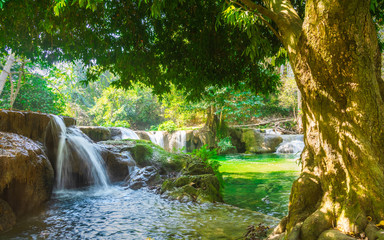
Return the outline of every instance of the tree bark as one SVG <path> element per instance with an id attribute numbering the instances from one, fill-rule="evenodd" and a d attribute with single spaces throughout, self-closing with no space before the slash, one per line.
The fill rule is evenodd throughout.
<path id="1" fill-rule="evenodd" d="M 300 177 L 294 182 L 290 198 L 289 213 L 275 230 L 275 234 L 283 233 L 289 239 L 316 240 L 325 229 L 336 228 L 344 233 L 353 234 L 364 232 L 370 219 L 376 224 L 384 218 L 384 134 L 383 130 L 384 116 L 384 83 L 381 77 L 381 56 L 378 45 L 376 32 L 369 9 L 371 1 L 353 0 L 307 0 L 305 16 L 300 32 L 289 33 L 298 30 L 270 17 L 278 26 L 282 41 L 287 50 L 297 83 L 302 95 L 302 107 L 305 148 L 301 156 L 302 170 Z M 296 19 L 297 14 L 292 14 L 290 18 L 283 15 L 290 11 L 279 12 L 275 13 L 283 18 L 282 22 Z M 280 8 L 271 5 L 285 2 L 276 0 L 267 5 L 268 10 L 272 12 Z M 246 5 L 247 0 L 240 0 Z"/>
<path id="2" fill-rule="evenodd" d="M 7 78 L 11 71 L 11 68 L 15 60 L 14 56 L 15 57 L 13 53 L 11 53 L 8 57 L 5 67 L 4 66 L 3 70 L 0 75 L 0 96 L 2 92 Z"/>
<path id="3" fill-rule="evenodd" d="M 289 214 L 286 223 L 287 234 L 297 235 L 299 239 L 317 239 L 323 231 L 334 227 L 345 233 L 363 233 L 368 223 L 367 216 L 371 217 L 376 223 L 384 218 L 384 143 L 383 122 L 384 118 L 383 91 L 379 90 L 383 83 L 380 70 L 381 63 L 376 31 L 369 10 L 369 1 L 354 0 L 350 1 L 325 0 L 307 1 L 306 12 L 302 33 L 298 42 L 295 56 L 291 61 L 302 96 L 304 137 L 306 146 L 301 156 L 302 172 L 298 180 L 293 185 L 290 200 Z"/>

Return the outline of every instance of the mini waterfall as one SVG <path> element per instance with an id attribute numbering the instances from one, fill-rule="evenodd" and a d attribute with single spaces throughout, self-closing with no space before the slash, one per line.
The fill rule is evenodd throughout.
<path id="1" fill-rule="evenodd" d="M 278 133 L 273 129 L 265 129 L 265 133 L 268 134 L 276 134 L 274 135 L 278 134 L 280 133 Z"/>
<path id="2" fill-rule="evenodd" d="M 181 152 L 186 152 L 187 148 L 186 150 L 186 131 L 178 131 L 174 134 L 176 134 L 176 150 L 183 151 Z"/>
<path id="3" fill-rule="evenodd" d="M 283 142 L 279 145 L 276 151 L 276 153 L 292 153 L 297 154 L 295 153 L 300 153 L 303 151 L 304 147 L 303 135 L 281 135 L 282 139 L 283 137 Z"/>
<path id="4" fill-rule="evenodd" d="M 80 185 L 88 185 L 92 184 L 101 187 L 107 187 L 109 184 L 109 180 L 105 171 L 104 162 L 100 152 L 100 148 L 89 140 L 80 130 L 75 127 L 66 128 L 65 124 L 61 118 L 57 116 L 52 116 L 52 120 L 53 126 L 58 134 L 58 142 L 56 166 L 56 178 L 57 184 L 56 186 L 58 190 L 69 188 L 77 187 Z"/>
<path id="5" fill-rule="evenodd" d="M 156 145 L 157 144 L 160 146 L 164 148 L 164 133 L 161 131 L 157 131 L 154 135 L 156 141 Z"/>
<path id="6" fill-rule="evenodd" d="M 147 134 L 149 137 L 152 143 L 156 144 L 162 147 L 163 149 L 164 147 L 164 135 L 163 131 L 158 131 L 154 132 L 154 134 L 150 132 L 147 132 Z"/>
<path id="7" fill-rule="evenodd" d="M 118 127 L 119 130 L 120 128 L 121 134 L 121 139 L 138 139 L 136 140 L 140 139 L 138 135 L 132 130 L 127 128 L 122 127 Z"/>

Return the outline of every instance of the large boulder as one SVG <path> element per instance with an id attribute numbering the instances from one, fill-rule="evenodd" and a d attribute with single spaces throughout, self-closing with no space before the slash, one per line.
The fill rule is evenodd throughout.
<path id="1" fill-rule="evenodd" d="M 140 139 L 146 140 L 150 141 L 151 140 L 149 134 L 145 131 L 135 131 L 135 132 L 138 136 Z"/>
<path id="2" fill-rule="evenodd" d="M 106 127 L 96 126 L 79 126 L 78 128 L 91 139 L 96 142 L 110 140 L 111 138 L 111 133 L 110 129 Z"/>
<path id="3" fill-rule="evenodd" d="M 273 134 L 264 134 L 259 132 L 254 129 L 242 129 L 241 136 L 241 143 L 244 144 L 246 153 L 271 153 L 275 152 L 278 146 L 283 140 L 281 136 Z"/>
<path id="4" fill-rule="evenodd" d="M 220 190 L 221 186 L 217 176 L 215 176 L 213 169 L 208 165 L 200 159 L 195 157 L 191 157 L 187 159 L 185 166 L 181 172 L 178 177 L 170 178 L 163 182 L 160 192 L 162 196 L 166 197 L 170 199 L 178 200 L 182 202 L 192 201 L 200 203 L 211 202 L 222 202 L 223 200 Z"/>
<path id="5" fill-rule="evenodd" d="M 47 157 L 43 151 L 40 145 L 30 139 L 20 135 L 9 133 L 0 132 L 0 198 L 9 204 L 16 216 L 19 216 L 32 210 L 39 206 L 50 198 L 53 186 L 54 175 L 52 167 Z M 2 204 L 2 209 L 7 209 L 6 205 Z M 0 222 L 5 221 L 1 218 Z"/>
<path id="6" fill-rule="evenodd" d="M 114 152 L 109 150 L 105 148 L 102 148 L 102 156 L 106 165 L 108 175 L 111 182 L 116 182 L 123 181 L 128 175 L 129 177 L 129 169 L 135 167 L 136 165 L 135 161 L 134 161 L 129 152 L 125 151 L 119 152 Z"/>
<path id="7" fill-rule="evenodd" d="M 47 127 L 51 120 L 51 115 L 42 113 L 33 112 L 15 111 L 1 109 L 0 112 L 0 131 L 5 132 L 9 132 L 18 134 L 29 138 L 36 141 L 43 142 L 46 134 Z M 76 123 L 75 119 L 68 117 L 63 117 L 64 123 L 68 126 L 77 124 Z"/>
<path id="8" fill-rule="evenodd" d="M 125 181 L 126 181 L 124 185 L 129 187 L 130 188 L 135 190 L 139 189 L 143 187 L 151 187 L 156 185 L 162 182 L 161 176 L 159 175 L 158 171 L 159 170 L 152 166 L 148 166 L 143 168 L 137 169 L 130 174 L 126 179 Z"/>
<path id="9" fill-rule="evenodd" d="M 16 222 L 16 217 L 12 209 L 7 202 L 1 199 L 0 200 L 0 233 L 4 231 L 10 230 L 15 224 Z"/>
<path id="10" fill-rule="evenodd" d="M 154 144 L 149 141 L 145 140 L 120 140 L 118 141 L 106 141 L 100 142 L 101 146 L 115 153 L 129 152 L 130 154 L 137 164 L 137 166 L 142 168 L 148 166 L 153 166 L 158 169 L 161 175 L 165 175 L 173 173 L 181 170 L 183 166 L 183 155 L 173 154 L 166 151 L 159 146 Z"/>

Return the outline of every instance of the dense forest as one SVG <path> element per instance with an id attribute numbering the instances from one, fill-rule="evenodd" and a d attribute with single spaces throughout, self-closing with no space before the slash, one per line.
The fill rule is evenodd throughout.
<path id="1" fill-rule="evenodd" d="M 381 229 L 384 216 L 384 85 L 382 70 L 384 0 L 246 0 L 212 1 L 140 0 L 124 1 L 102 0 L 46 0 L 40 1 L 0 0 L 0 47 L 1 53 L 0 108 L 44 112 L 76 117 L 80 125 L 95 125 L 150 130 L 172 130 L 198 126 L 218 137 L 226 126 L 256 124 L 262 120 L 281 117 L 295 119 L 286 127 L 291 131 L 303 131 L 305 147 L 300 156 L 301 172 L 291 189 L 288 213 L 271 234 L 270 239 L 365 239 L 374 240 L 384 238 Z M 203 148 L 196 156 L 204 160 L 210 150 Z M 191 181 L 184 187 L 193 191 L 197 181 Z M 170 181 L 165 181 L 163 187 L 174 188 Z M 176 156 L 170 167 L 175 167 L 180 159 Z M 62 149 L 66 138 L 58 137 Z M 193 171 L 186 166 L 184 171 L 193 176 Z M 209 173 L 216 176 L 216 167 Z M 65 126 L 60 122 L 62 133 Z"/>
<path id="2" fill-rule="evenodd" d="M 37 111 L 68 116 L 76 118 L 79 125 L 90 126 L 95 125 L 112 127 L 117 126 L 143 130 L 158 130 L 159 126 L 165 122 L 172 123 L 179 129 L 202 126 L 206 121 L 207 109 L 213 106 L 216 114 L 230 125 L 238 125 L 254 123 L 261 119 L 270 118 L 292 118 L 293 125 L 297 115 L 298 101 L 297 94 L 298 90 L 292 72 L 288 73 L 287 67 L 281 66 L 276 66 L 276 74 L 281 73 L 281 84 L 275 92 L 270 94 L 255 94 L 242 83 L 238 89 L 230 86 L 224 87 L 207 87 L 198 100 L 192 101 L 188 99 L 182 89 L 178 89 L 172 85 L 170 91 L 158 96 L 150 88 L 139 82 L 128 89 L 117 88 L 113 83 L 118 80 L 118 77 L 109 72 L 102 73 L 96 81 L 87 81 L 87 67 L 80 62 L 72 63 L 58 63 L 50 65 L 32 64 L 22 65 L 25 60 L 20 58 L 12 66 L 12 74 L 5 83 L 1 99 L 0 108 L 28 111 Z M 2 59 L 2 67 L 6 66 L 8 56 L 6 52 Z M 294 125 L 289 127 L 294 129 Z"/>

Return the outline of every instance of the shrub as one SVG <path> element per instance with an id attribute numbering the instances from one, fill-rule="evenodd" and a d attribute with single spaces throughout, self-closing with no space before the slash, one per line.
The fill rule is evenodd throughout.
<path id="1" fill-rule="evenodd" d="M 200 158 L 206 165 L 211 167 L 213 170 L 215 175 L 219 181 L 222 188 L 224 186 L 224 182 L 222 173 L 219 170 L 220 165 L 219 161 L 213 159 L 217 157 L 217 149 L 212 149 L 212 150 L 208 148 L 208 145 L 204 145 L 199 149 L 194 149 L 192 153 L 187 153 L 189 154 L 196 157 Z"/>
<path id="2" fill-rule="evenodd" d="M 171 120 L 167 121 L 166 121 L 159 125 L 158 130 L 160 131 L 164 131 L 171 132 L 175 131 L 177 127 L 175 123 Z"/>
<path id="3" fill-rule="evenodd" d="M 217 142 L 218 149 L 218 153 L 222 153 L 227 151 L 231 149 L 234 149 L 235 147 L 232 143 L 231 138 L 232 137 L 228 136 L 227 137 L 220 139 L 218 143 Z"/>

